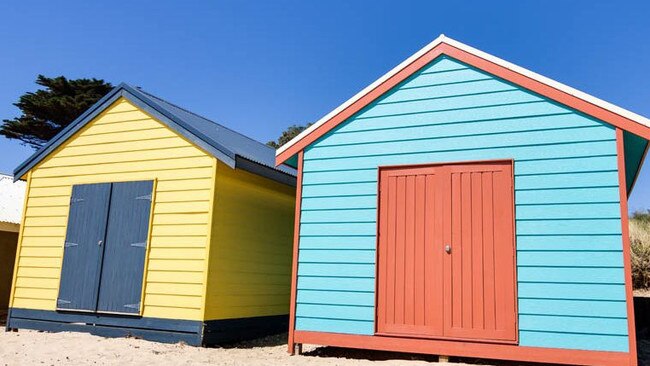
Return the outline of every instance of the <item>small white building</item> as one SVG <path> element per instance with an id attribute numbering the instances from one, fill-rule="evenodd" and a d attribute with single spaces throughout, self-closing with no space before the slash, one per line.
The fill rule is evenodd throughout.
<path id="1" fill-rule="evenodd" d="M 11 286 L 19 230 L 21 221 L 25 190 L 25 181 L 18 181 L 14 182 L 11 175 L 0 174 L 0 260 L 3 264 L 0 264 L 0 317 L 7 310 Z"/>

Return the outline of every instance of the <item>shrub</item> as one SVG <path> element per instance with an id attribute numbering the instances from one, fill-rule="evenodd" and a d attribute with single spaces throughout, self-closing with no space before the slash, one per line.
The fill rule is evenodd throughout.
<path id="1" fill-rule="evenodd" d="M 635 289 L 650 289 L 650 209 L 646 212 L 637 212 L 633 214 L 630 220 L 630 232 L 631 252 L 633 285 Z"/>

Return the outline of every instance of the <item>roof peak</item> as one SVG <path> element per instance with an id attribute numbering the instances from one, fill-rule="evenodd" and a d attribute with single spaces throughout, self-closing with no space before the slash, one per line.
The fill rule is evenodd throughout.
<path id="1" fill-rule="evenodd" d="M 642 116 L 541 75 L 472 47 L 441 34 L 439 36 L 375 81 L 323 117 L 276 151 L 276 164 L 283 163 L 305 147 L 368 104 L 409 76 L 413 74 L 430 62 L 443 55 L 456 59 L 493 74 L 553 100 L 559 101 L 577 110 L 619 127 L 625 125 L 625 129 L 650 139 L 650 120 Z"/>

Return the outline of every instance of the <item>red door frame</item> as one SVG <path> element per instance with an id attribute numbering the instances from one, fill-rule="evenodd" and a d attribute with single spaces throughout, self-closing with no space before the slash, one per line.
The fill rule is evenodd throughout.
<path id="1" fill-rule="evenodd" d="M 381 173 L 385 170 L 408 169 L 465 165 L 500 164 L 507 163 L 510 167 L 512 189 L 510 190 L 512 206 L 512 219 L 511 223 L 512 241 L 513 251 L 514 249 L 513 262 L 514 305 L 515 333 L 515 338 L 512 340 L 481 340 L 451 337 L 444 337 L 424 336 L 414 338 L 433 339 L 437 339 L 445 341 L 464 341 L 495 344 L 517 344 L 519 340 L 518 321 L 518 306 L 517 302 L 518 296 L 517 280 L 516 275 L 517 271 L 516 260 L 515 204 L 514 187 L 514 159 L 487 159 L 483 160 L 457 161 L 444 162 L 377 166 L 377 207 L 376 218 L 377 222 L 376 233 L 375 274 L 375 321 L 374 328 L 375 336 L 380 337 L 395 337 L 397 336 L 383 334 L 378 331 L 378 317 L 377 313 L 379 297 L 378 295 L 379 267 L 379 246 L 380 216 L 381 196 L 379 190 L 381 183 Z M 412 336 L 404 336 L 413 338 Z"/>

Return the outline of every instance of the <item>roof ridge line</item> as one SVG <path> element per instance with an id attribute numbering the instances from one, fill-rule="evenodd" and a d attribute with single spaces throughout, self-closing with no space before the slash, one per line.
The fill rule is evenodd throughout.
<path id="1" fill-rule="evenodd" d="M 138 87 L 137 90 L 153 98 L 161 101 L 171 105 L 185 112 L 215 124 L 221 127 L 239 135 L 247 139 L 270 149 L 275 150 L 271 147 L 265 144 L 239 132 L 220 123 L 201 115 L 191 111 L 174 103 L 170 102 L 167 100 L 152 94 Z"/>

